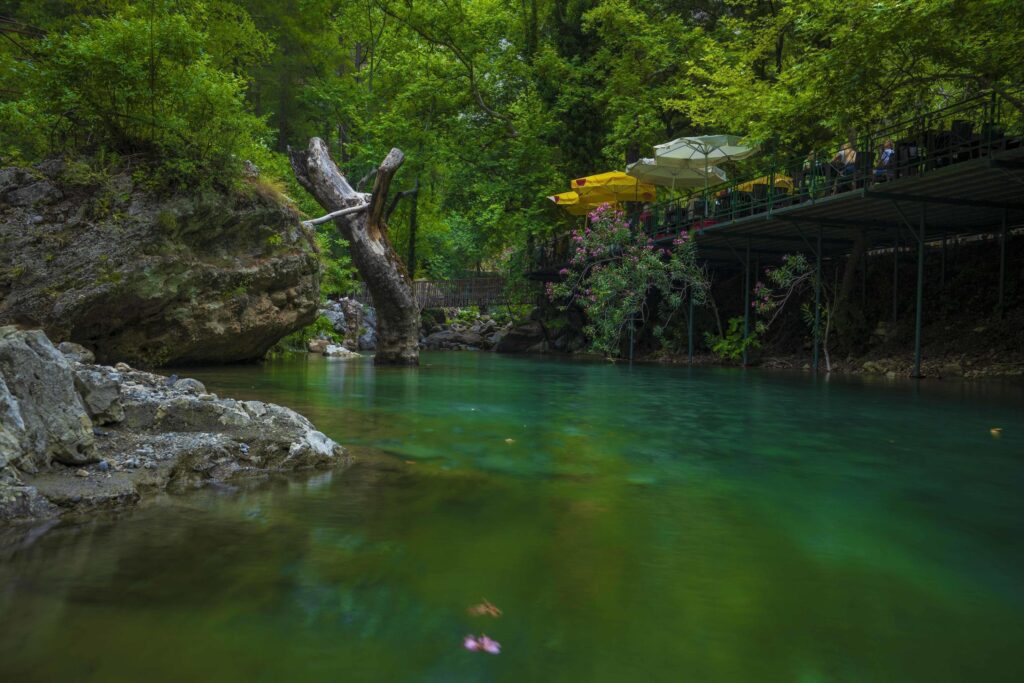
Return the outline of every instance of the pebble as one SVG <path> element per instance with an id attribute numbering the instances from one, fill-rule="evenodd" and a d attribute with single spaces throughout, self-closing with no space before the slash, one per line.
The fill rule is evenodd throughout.
<path id="1" fill-rule="evenodd" d="M 104 472 L 108 471 L 110 468 L 110 464 L 106 460 L 102 460 L 98 465 L 99 471 Z"/>
<path id="2" fill-rule="evenodd" d="M 75 476 L 82 477 L 87 477 L 89 476 L 89 472 L 87 470 L 83 469 L 79 469 L 75 472 Z"/>

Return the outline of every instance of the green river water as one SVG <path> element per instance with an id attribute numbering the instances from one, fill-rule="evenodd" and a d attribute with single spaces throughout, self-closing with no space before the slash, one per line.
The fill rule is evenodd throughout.
<path id="1" fill-rule="evenodd" d="M 0 681 L 240 681 L 432 681 L 692 681 L 813 682 L 836 681 L 1024 681 L 1024 391 L 999 385 L 844 381 L 759 371 L 617 365 L 436 352 L 418 370 L 374 368 L 371 364 L 306 357 L 254 366 L 187 371 L 220 395 L 275 401 L 298 410 L 356 455 L 351 469 L 161 499 L 111 518 L 42 528 L 0 551 Z M 462 637 L 485 632 L 503 645 L 499 656 L 463 650 Z M 466 609 L 485 598 L 504 610 L 501 618 L 468 615 Z"/>

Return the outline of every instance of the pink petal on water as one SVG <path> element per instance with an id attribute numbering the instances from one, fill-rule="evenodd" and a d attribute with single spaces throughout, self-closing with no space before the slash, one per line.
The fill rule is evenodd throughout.
<path id="1" fill-rule="evenodd" d="M 463 644 L 464 648 L 470 651 L 480 651 L 481 645 L 474 636 L 470 635 L 466 635 L 464 639 Z"/>
<path id="2" fill-rule="evenodd" d="M 483 648 L 483 650 L 493 655 L 498 655 L 501 651 L 501 645 L 496 641 L 491 639 L 485 635 L 482 635 L 478 640 L 479 646 Z"/>

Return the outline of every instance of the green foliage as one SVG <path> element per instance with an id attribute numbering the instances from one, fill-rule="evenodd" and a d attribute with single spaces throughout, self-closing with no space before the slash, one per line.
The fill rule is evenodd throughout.
<path id="1" fill-rule="evenodd" d="M 445 309 L 446 323 L 449 325 L 458 324 L 466 326 L 471 325 L 479 319 L 481 314 L 479 307 L 472 305 L 461 308 Z"/>
<path id="2" fill-rule="evenodd" d="M 1002 91 L 1024 112 L 1016 87 L 1024 80 L 1024 3 L 1014 0 L 571 0 L 425 2 L 405 0 L 118 0 L 50 2 L 10 0 L 1 12 L 31 28 L 0 43 L 0 161 L 27 163 L 57 153 L 108 153 L 140 170 L 136 179 L 162 187 L 236 186 L 243 159 L 252 160 L 262 172 L 253 189 L 292 203 L 309 217 L 322 210 L 296 183 L 284 153 L 288 145 L 304 147 L 312 135 L 324 138 L 341 169 L 353 180 L 363 177 L 395 145 L 408 155 L 393 187 L 406 190 L 419 180 L 416 253 L 419 276 L 454 277 L 475 270 L 501 270 L 518 275 L 529 267 L 529 248 L 565 232 L 572 223 L 545 199 L 573 177 L 622 167 L 625 155 L 684 134 L 737 133 L 787 156 L 846 139 L 850 129 L 899 119 L 990 87 Z M 411 201 L 405 200 L 389 220 L 389 238 L 400 255 L 408 254 Z M 350 280 L 350 264 L 341 261 L 324 280 L 339 294 Z M 343 247 L 331 247 L 330 259 L 343 259 Z"/>
<path id="3" fill-rule="evenodd" d="M 653 316 L 648 300 L 654 293 L 661 297 L 661 309 L 655 333 L 661 337 L 663 327 L 682 306 L 687 292 L 700 302 L 705 299 L 709 285 L 705 272 L 697 263 L 695 246 L 685 230 L 673 240 L 672 248 L 658 248 L 642 234 L 631 229 L 622 212 L 604 204 L 591 213 L 589 227 L 572 232 L 574 248 L 569 266 L 560 273 L 565 279 L 548 287 L 548 296 L 565 310 L 574 303 L 582 308 L 588 319 L 585 331 L 595 350 L 613 358 L 619 354 L 622 337 L 631 325 L 640 328 Z"/>
<path id="4" fill-rule="evenodd" d="M 313 339 L 327 339 L 334 343 L 341 343 L 342 339 L 335 331 L 330 320 L 325 317 L 320 316 L 311 324 L 286 336 L 276 343 L 269 353 L 275 355 L 298 351 L 305 351 L 309 341 Z"/>
<path id="5" fill-rule="evenodd" d="M 333 233 L 333 227 L 328 225 L 327 231 L 317 233 L 316 238 L 320 258 L 323 268 L 321 280 L 321 295 L 324 299 L 333 297 L 350 296 L 359 291 L 359 283 L 356 277 L 357 272 L 347 251 L 348 244 L 345 240 Z"/>
<path id="6" fill-rule="evenodd" d="M 767 330 L 762 323 L 757 323 L 746 337 L 743 331 L 744 317 L 734 317 L 729 319 L 724 336 L 719 336 L 709 332 L 705 332 L 705 341 L 715 355 L 723 360 L 736 361 L 743 357 L 744 351 L 761 348 L 760 336 Z"/>
<path id="7" fill-rule="evenodd" d="M 215 60 L 209 49 L 226 36 L 215 36 L 206 20 L 215 4 L 160 1 L 143 8 L 128 4 L 105 16 L 82 17 L 65 31 L 53 31 L 33 43 L 34 60 L 7 58 L 1 85 L 16 85 L 17 97 L 4 101 L 0 109 L 0 135 L 21 156 L 32 158 L 60 152 L 112 152 L 148 163 L 145 180 L 157 188 L 194 187 L 198 184 L 226 187 L 239 177 L 242 159 L 266 130 L 260 118 L 248 112 L 244 99 L 245 81 L 238 75 L 217 66 L 232 54 L 222 51 Z"/>

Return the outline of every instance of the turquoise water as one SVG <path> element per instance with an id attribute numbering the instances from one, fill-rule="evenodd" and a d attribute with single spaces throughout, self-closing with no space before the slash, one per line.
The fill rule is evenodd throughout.
<path id="1" fill-rule="evenodd" d="M 219 394 L 275 401 L 297 409 L 357 456 L 351 469 L 158 500 L 114 518 L 57 526 L 0 549 L 0 680 L 7 681 L 996 681 L 1024 681 L 1024 391 L 997 385 L 840 381 L 754 371 L 629 366 L 451 353 L 425 355 L 421 369 L 389 369 L 312 357 L 253 366 L 189 371 Z M 464 651 L 460 641 L 469 633 L 489 635 L 503 645 L 499 656 Z M 469 615 L 466 608 L 486 598 L 504 612 L 500 618 Z"/>

